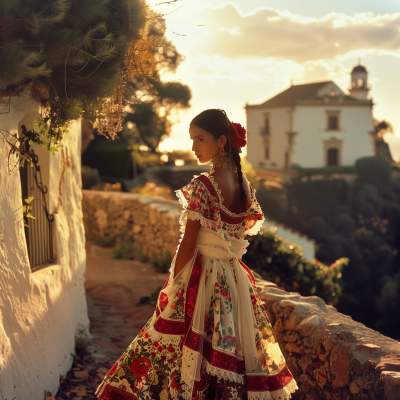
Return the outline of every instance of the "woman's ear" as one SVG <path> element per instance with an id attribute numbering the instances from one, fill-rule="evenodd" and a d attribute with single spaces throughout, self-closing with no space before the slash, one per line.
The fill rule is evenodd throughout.
<path id="1" fill-rule="evenodd" d="M 218 139 L 219 146 L 223 146 L 224 147 L 227 142 L 227 137 L 225 135 L 221 135 Z"/>

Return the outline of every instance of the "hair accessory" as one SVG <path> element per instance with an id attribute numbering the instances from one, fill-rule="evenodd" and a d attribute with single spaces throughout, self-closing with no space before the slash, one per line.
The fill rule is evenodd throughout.
<path id="1" fill-rule="evenodd" d="M 229 128 L 229 136 L 231 145 L 236 148 L 240 148 L 245 146 L 247 142 L 246 139 L 246 129 L 240 124 L 231 122 Z"/>

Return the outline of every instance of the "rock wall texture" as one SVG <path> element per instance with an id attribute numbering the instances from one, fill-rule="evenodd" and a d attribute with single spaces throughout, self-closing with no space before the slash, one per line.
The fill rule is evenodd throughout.
<path id="1" fill-rule="evenodd" d="M 294 399 L 370 400 L 400 400 L 400 343 L 376 332 L 353 320 L 349 316 L 339 313 L 334 307 L 327 305 L 319 296 L 303 297 L 296 293 L 285 292 L 258 278 L 257 285 L 260 294 L 289 367 L 298 382 L 299 390 L 295 395 Z"/>
<path id="2" fill-rule="evenodd" d="M 92 235 L 111 238 L 122 234 L 126 234 L 126 239 L 130 239 L 139 245 L 144 254 L 151 256 L 153 252 L 160 256 L 164 253 L 166 247 L 173 256 L 176 250 L 180 236 L 179 227 L 179 217 L 181 208 L 178 202 L 156 197 L 150 197 L 137 194 L 114 192 L 83 190 L 83 207 L 85 226 Z"/>
<path id="3" fill-rule="evenodd" d="M 303 297 L 299 294 L 279 290 L 274 284 L 257 278 L 257 285 L 278 340 L 289 366 L 299 385 L 299 390 L 292 398 L 300 400 L 326 399 L 331 400 L 400 400 L 400 343 L 384 336 L 372 330 L 344 315 L 318 297 Z M 174 255 L 180 235 L 178 220 L 181 208 L 176 202 L 133 194 L 109 192 L 83 191 L 83 206 L 86 224 L 90 226 L 93 232 L 103 237 L 117 235 L 124 232 L 142 248 L 143 252 L 150 256 L 153 251 L 160 255 L 166 245 Z"/>
<path id="4" fill-rule="evenodd" d="M 64 138 L 64 148 L 54 156 L 48 155 L 49 170 L 50 212 L 55 214 L 54 238 L 57 252 L 56 262 L 31 273 L 27 252 L 21 207 L 21 187 L 18 168 L 8 175 L 7 161 L 8 145 L 0 138 L 0 400 L 43 400 L 44 389 L 55 394 L 59 386 L 60 375 L 66 375 L 72 364 L 72 355 L 75 351 L 75 335 L 77 328 L 89 326 L 84 286 L 84 277 L 86 265 L 85 242 L 81 208 L 80 145 L 80 124 L 74 124 Z M 27 113 L 36 111 L 29 101 L 28 95 L 15 98 L 18 107 L 12 104 L 10 113 L 0 115 L 0 126 L 11 131 L 18 128 L 18 123 Z"/>

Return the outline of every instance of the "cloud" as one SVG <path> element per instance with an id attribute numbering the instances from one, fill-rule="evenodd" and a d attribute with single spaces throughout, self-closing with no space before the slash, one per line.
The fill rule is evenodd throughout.
<path id="1" fill-rule="evenodd" d="M 193 54 L 218 55 L 231 59 L 270 58 L 288 59 L 299 62 L 323 59 L 333 59 L 338 56 L 342 56 L 352 51 L 361 50 L 388 51 L 396 54 L 400 49 L 400 13 L 386 14 L 361 13 L 351 16 L 335 13 L 328 14 L 321 18 L 306 17 L 286 11 L 280 11 L 269 8 L 259 8 L 248 14 L 243 14 L 235 5 L 227 4 L 222 7 L 206 7 L 199 11 L 196 20 L 205 25 L 202 29 L 203 36 L 193 38 L 187 51 Z"/>

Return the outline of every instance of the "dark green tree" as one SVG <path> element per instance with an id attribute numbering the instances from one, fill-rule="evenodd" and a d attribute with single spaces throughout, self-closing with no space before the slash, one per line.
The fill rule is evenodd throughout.
<path id="1" fill-rule="evenodd" d="M 133 103 L 139 108 L 143 102 L 143 95 L 153 96 L 160 100 L 151 102 L 155 114 L 159 113 L 159 107 L 172 107 L 178 104 L 188 105 L 190 91 L 185 85 L 160 82 L 160 72 L 164 69 L 175 69 L 181 58 L 174 47 L 165 37 L 165 23 L 161 14 L 154 13 L 144 0 L 0 0 L 0 94 L 19 92 L 28 88 L 32 98 L 47 107 L 50 124 L 50 134 L 57 135 L 57 128 L 65 125 L 69 120 L 84 117 L 95 123 L 101 133 L 114 137 L 121 128 L 121 115 L 125 104 Z"/>

